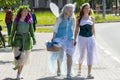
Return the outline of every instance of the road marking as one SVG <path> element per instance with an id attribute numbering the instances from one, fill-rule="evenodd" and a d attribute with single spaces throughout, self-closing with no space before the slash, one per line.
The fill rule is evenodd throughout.
<path id="1" fill-rule="evenodd" d="M 111 56 L 113 59 L 120 63 L 120 61 L 117 57 Z"/>
<path id="2" fill-rule="evenodd" d="M 119 59 L 111 54 L 111 52 L 107 50 L 102 46 L 97 43 L 97 44 L 99 47 L 101 49 L 108 55 L 113 59 L 119 63 L 120 63 L 120 59 Z"/>
<path id="3" fill-rule="evenodd" d="M 104 50 L 104 46 L 103 48 L 102 46 L 98 45 L 100 48 L 100 49 Z"/>
<path id="4" fill-rule="evenodd" d="M 106 54 L 111 56 L 112 55 L 108 50 L 104 50 L 104 51 Z"/>

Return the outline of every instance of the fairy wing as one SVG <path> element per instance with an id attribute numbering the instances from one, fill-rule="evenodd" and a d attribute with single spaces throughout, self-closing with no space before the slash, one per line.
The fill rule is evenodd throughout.
<path id="1" fill-rule="evenodd" d="M 73 3 L 73 7 L 74 7 L 73 11 L 75 11 L 76 5 L 78 3 L 74 2 L 76 3 Z"/>
<path id="2" fill-rule="evenodd" d="M 51 2 L 50 5 L 50 9 L 55 16 L 58 17 L 59 17 L 59 9 L 57 5 L 55 3 Z"/>

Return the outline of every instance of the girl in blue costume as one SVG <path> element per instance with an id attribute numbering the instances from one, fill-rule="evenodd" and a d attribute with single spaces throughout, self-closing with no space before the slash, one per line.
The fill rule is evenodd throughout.
<path id="1" fill-rule="evenodd" d="M 74 52 L 74 41 L 73 43 L 74 39 L 74 35 L 73 32 L 74 34 L 75 19 L 73 15 L 75 14 L 73 14 L 74 12 L 74 8 L 72 4 L 67 4 L 63 7 L 61 15 L 57 18 L 55 26 L 53 28 L 53 36 L 52 41 L 57 42 L 58 42 L 58 43 L 60 47 L 60 51 L 56 52 L 53 52 L 52 56 L 51 57 L 52 61 L 54 58 L 54 62 L 56 59 L 57 65 L 57 69 L 56 71 L 58 76 L 60 76 L 62 71 L 61 70 L 61 66 L 63 63 L 65 59 L 63 59 L 66 55 L 67 63 L 67 78 L 70 78 L 71 80 L 71 74 L 72 60 L 72 56 Z M 64 68 L 65 70 L 65 67 Z"/>
<path id="2" fill-rule="evenodd" d="M 88 69 L 88 73 L 87 78 L 93 78 L 95 77 L 91 75 L 91 73 L 92 65 L 98 62 L 98 56 L 97 58 L 96 48 L 95 35 L 94 20 L 94 19 L 91 15 L 90 17 L 91 13 L 90 6 L 88 3 L 84 3 L 86 4 L 83 4 L 78 17 L 77 21 L 76 25 L 77 24 L 75 31 L 75 43 L 76 41 L 76 40 L 78 32 L 79 32 L 78 41 L 77 45 L 78 47 L 79 52 L 77 56 L 75 57 L 76 59 L 78 55 L 79 57 L 77 60 L 79 64 L 79 67 L 78 76 L 81 76 L 81 69 L 83 62 L 85 59 L 86 57 L 87 61 Z"/>

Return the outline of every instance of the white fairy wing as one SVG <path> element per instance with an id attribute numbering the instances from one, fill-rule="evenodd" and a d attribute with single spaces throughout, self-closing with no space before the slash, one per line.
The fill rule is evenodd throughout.
<path id="1" fill-rule="evenodd" d="M 74 2 L 76 3 L 73 3 L 73 7 L 74 7 L 73 11 L 75 11 L 76 5 L 78 3 Z"/>
<path id="2" fill-rule="evenodd" d="M 51 2 L 50 5 L 50 9 L 55 16 L 58 17 L 59 17 L 59 9 L 57 5 L 55 3 Z"/>

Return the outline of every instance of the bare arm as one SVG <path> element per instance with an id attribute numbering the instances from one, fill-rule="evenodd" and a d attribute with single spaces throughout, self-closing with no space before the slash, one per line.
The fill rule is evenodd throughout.
<path id="1" fill-rule="evenodd" d="M 76 23 L 76 19 L 74 17 L 73 19 L 73 29 L 75 32 Z"/>
<path id="2" fill-rule="evenodd" d="M 79 26 L 77 20 L 76 23 L 74 35 L 74 40 L 76 43 L 76 39 L 79 31 Z"/>
<path id="3" fill-rule="evenodd" d="M 51 41 L 53 41 L 53 40 L 55 37 L 58 30 L 59 25 L 61 21 L 61 19 L 59 17 L 56 21 L 55 25 L 53 27 L 53 36 Z"/>
<path id="4" fill-rule="evenodd" d="M 95 24 L 94 18 L 92 17 L 93 24 L 92 27 L 92 31 L 94 36 L 96 37 L 94 24 Z"/>
<path id="5" fill-rule="evenodd" d="M 56 32 L 53 32 L 53 36 L 51 41 L 53 41 L 56 35 Z"/>

